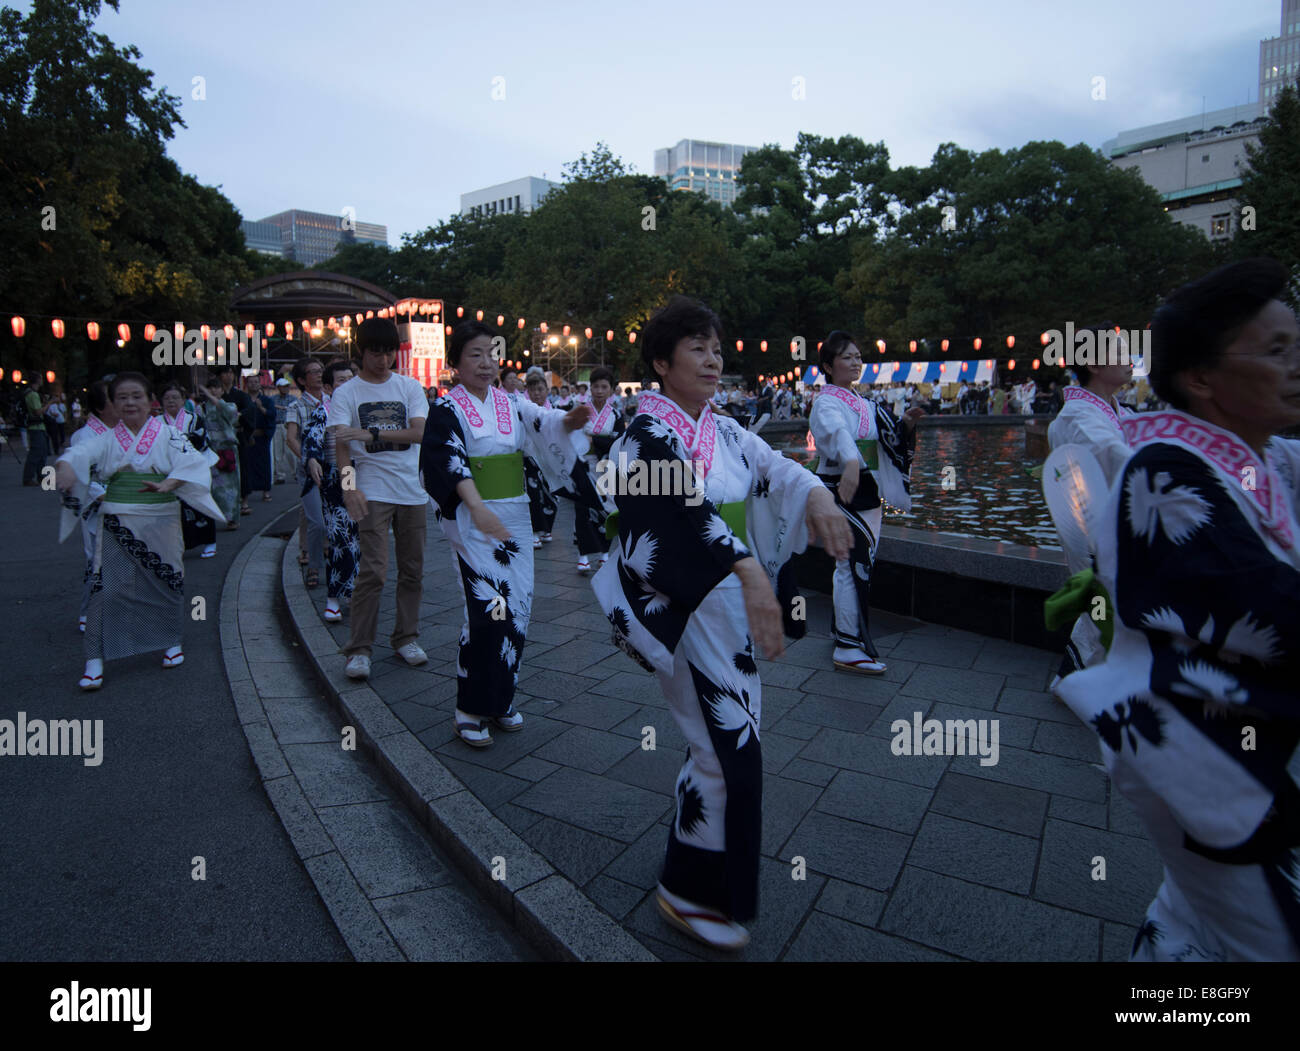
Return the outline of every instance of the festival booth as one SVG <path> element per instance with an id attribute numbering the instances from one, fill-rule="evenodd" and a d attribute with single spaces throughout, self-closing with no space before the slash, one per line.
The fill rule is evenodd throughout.
<path id="1" fill-rule="evenodd" d="M 992 382 L 995 374 L 995 364 L 992 359 L 961 361 L 897 362 L 884 362 L 865 365 L 859 382 L 880 385 L 902 382 L 909 384 L 931 383 L 935 384 Z"/>
<path id="2" fill-rule="evenodd" d="M 448 383 L 446 360 L 446 338 L 441 301 L 415 298 L 401 299 L 394 306 L 400 342 L 395 369 L 399 374 L 414 378 L 426 389 L 435 385 L 444 386 Z"/>

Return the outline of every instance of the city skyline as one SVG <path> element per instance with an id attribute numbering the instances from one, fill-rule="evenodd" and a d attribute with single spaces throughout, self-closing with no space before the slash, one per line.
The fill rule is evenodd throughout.
<path id="1" fill-rule="evenodd" d="M 1257 100 L 1260 40 L 1277 35 L 1281 0 L 1132 4 L 1106 0 L 1083 11 L 1042 10 L 1021 2 L 971 9 L 943 2 L 917 11 L 872 12 L 831 6 L 824 16 L 791 23 L 788 10 L 770 2 L 748 5 L 740 22 L 733 11 L 699 11 L 675 33 L 632 12 L 579 1 L 543 19 L 519 4 L 506 4 L 487 21 L 469 11 L 429 12 L 406 0 L 373 6 L 368 22 L 341 5 L 285 3 L 272 8 L 239 0 L 218 7 L 123 0 L 121 14 L 105 8 L 96 25 L 119 46 L 136 45 L 156 84 L 177 95 L 187 127 L 178 130 L 167 151 L 186 172 L 226 193 L 247 220 L 303 206 L 340 213 L 346 208 L 388 225 L 390 244 L 458 213 L 460 194 L 526 175 L 560 181 L 563 166 L 602 141 L 639 173 L 653 173 L 655 150 L 684 139 L 791 146 L 799 132 L 886 142 L 892 165 L 925 165 L 943 141 L 973 150 L 1006 149 L 1044 138 L 1099 147 L 1121 130 Z M 482 39 L 480 47 L 452 47 L 450 41 Z M 543 56 L 539 62 L 520 62 L 520 53 Z"/>

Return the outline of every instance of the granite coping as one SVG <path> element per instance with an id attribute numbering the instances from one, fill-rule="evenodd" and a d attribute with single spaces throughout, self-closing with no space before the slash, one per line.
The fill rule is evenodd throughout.
<path id="1" fill-rule="evenodd" d="M 333 705 L 357 726 L 359 740 L 374 756 L 385 778 L 395 785 L 402 799 L 479 891 L 547 959 L 569 961 L 655 962 L 655 956 L 611 919 L 575 885 L 483 806 L 462 781 L 422 745 L 411 747 L 413 738 L 369 684 L 345 681 L 342 689 L 327 669 L 327 663 L 341 674 L 343 659 L 332 642 L 324 647 L 318 631 L 320 620 L 298 570 L 294 544 L 288 544 L 281 558 L 281 580 L 291 620 L 318 679 Z M 509 879 L 501 880 L 493 869 L 502 858 L 513 858 Z M 525 878 L 518 877 L 520 860 L 524 861 Z"/>

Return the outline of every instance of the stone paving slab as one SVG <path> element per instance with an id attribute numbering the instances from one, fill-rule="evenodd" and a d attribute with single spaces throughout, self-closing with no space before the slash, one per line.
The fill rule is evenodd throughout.
<path id="1" fill-rule="evenodd" d="M 1060 655 L 873 610 L 872 628 L 889 668 L 883 676 L 852 676 L 830 668 L 829 600 L 808 592 L 809 633 L 776 662 L 758 660 L 763 686 L 764 809 L 759 917 L 742 960 L 1121 960 L 1162 877 L 1158 857 L 1129 806 L 1112 790 L 1091 732 L 1045 690 Z M 368 684 L 380 702 L 491 815 L 569 889 L 553 892 L 546 876 L 513 893 L 517 922 L 536 925 L 547 907 L 561 920 L 579 899 L 662 960 L 723 959 L 672 930 L 657 916 L 653 894 L 674 809 L 673 786 L 686 747 L 655 679 L 609 645 L 608 628 L 574 563 L 572 544 L 559 540 L 535 552 L 539 590 L 515 701 L 527 720 L 520 734 L 497 734 L 491 749 L 469 750 L 450 729 L 461 606 L 444 541 L 433 527 L 427 547 L 421 642 L 431 663 L 409 673 L 380 645 L 375 651 L 395 663 Z M 999 761 L 984 766 L 977 755 L 895 755 L 895 719 L 910 725 L 916 712 L 922 719 L 999 721 Z M 318 626 L 323 590 L 290 605 L 308 629 Z M 572 509 L 562 500 L 556 537 L 570 533 Z M 1091 858 L 1107 858 L 1106 883 L 1091 879 Z M 335 682 L 342 673 L 320 654 L 321 665 Z M 644 750 L 645 727 L 654 727 L 654 751 Z M 392 574 L 380 608 L 392 610 Z"/>

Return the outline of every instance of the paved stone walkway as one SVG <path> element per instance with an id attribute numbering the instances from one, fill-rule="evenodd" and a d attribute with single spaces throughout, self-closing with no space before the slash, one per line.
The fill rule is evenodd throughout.
<path id="1" fill-rule="evenodd" d="M 1094 735 L 1045 691 L 1059 655 L 886 614 L 873 614 L 873 630 L 889 668 L 880 679 L 830 671 L 829 598 L 808 592 L 809 633 L 777 663 L 761 661 L 764 786 L 760 914 L 742 958 L 757 960 L 1123 960 L 1162 875 L 1158 858 L 1127 803 L 1110 788 Z M 725 958 L 672 931 L 658 918 L 653 899 L 685 745 L 654 678 L 609 644 L 609 626 L 575 565 L 571 504 L 562 500 L 555 542 L 537 551 L 536 593 L 516 702 L 528 721 L 520 734 L 496 733 L 493 747 L 475 751 L 456 739 L 452 724 L 461 601 L 448 547 L 430 513 L 420 642 L 431 656 L 428 666 L 410 669 L 385 645 L 394 618 L 392 567 L 382 603 L 370 685 L 411 732 L 496 815 L 654 954 L 664 959 Z M 997 719 L 999 762 L 984 767 L 977 756 L 894 756 L 891 723 L 917 714 L 936 719 Z M 339 688 L 347 689 L 340 657 L 321 653 Z M 347 638 L 347 622 L 328 630 L 341 645 Z M 647 726 L 655 728 L 655 749 L 641 747 Z M 804 858 L 805 878 L 796 880 L 794 858 Z M 320 614 L 324 587 L 310 593 Z"/>

